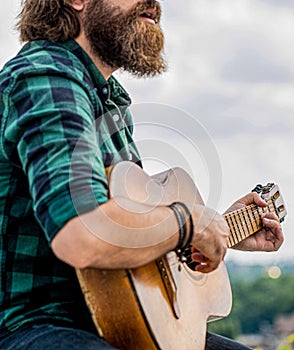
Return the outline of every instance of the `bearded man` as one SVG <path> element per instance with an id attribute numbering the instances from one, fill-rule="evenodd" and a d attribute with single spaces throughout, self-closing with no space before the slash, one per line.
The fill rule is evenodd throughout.
<path id="1" fill-rule="evenodd" d="M 92 321 L 75 274 L 75 268 L 125 269 L 141 266 L 187 243 L 188 237 L 183 236 L 183 220 L 179 222 L 180 207 L 158 206 L 144 213 L 127 210 L 108 197 L 108 185 L 105 169 L 124 160 L 131 160 L 141 165 L 139 153 L 132 139 L 133 126 L 129 110 L 130 98 L 112 74 L 118 68 L 140 77 L 160 74 L 166 68 L 163 56 L 163 35 L 159 25 L 161 13 L 159 2 L 152 0 L 23 0 L 18 26 L 21 40 L 26 43 L 18 54 L 5 65 L 0 75 L 0 107 L 1 123 L 0 172 L 1 274 L 0 349 L 68 349 L 115 349 L 99 337 Z M 184 220 L 190 217 L 190 239 L 193 250 L 193 259 L 200 264 L 195 269 L 204 273 L 214 271 L 225 256 L 229 229 L 222 216 L 211 210 L 203 211 L 203 206 L 195 205 L 190 212 L 184 211 Z M 261 229 L 254 238 L 250 237 L 236 248 L 247 250 L 277 250 L 284 240 L 277 218 L 274 214 L 265 214 L 262 219 L 268 233 Z M 241 345 L 215 335 L 208 335 L 206 349 L 246 349 Z M 134 228 L 155 242 L 136 248 L 127 244 L 134 233 Z M 249 194 L 237 203 L 246 205 L 254 202 L 261 206 L 267 205 L 255 194 Z M 122 245 L 111 244 L 111 235 L 114 230 L 121 235 Z M 210 224 L 202 230 L 197 229 L 201 214 Z M 101 238 L 109 235 L 109 240 Z"/>

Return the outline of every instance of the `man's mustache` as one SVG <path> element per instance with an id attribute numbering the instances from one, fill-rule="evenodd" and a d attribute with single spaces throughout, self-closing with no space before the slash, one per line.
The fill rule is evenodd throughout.
<path id="1" fill-rule="evenodd" d="M 151 9 L 155 11 L 156 22 L 159 22 L 161 17 L 161 7 L 159 2 L 155 0 L 145 0 L 147 1 L 138 2 L 134 7 L 134 11 L 131 11 L 136 17 L 141 15 L 146 11 Z"/>

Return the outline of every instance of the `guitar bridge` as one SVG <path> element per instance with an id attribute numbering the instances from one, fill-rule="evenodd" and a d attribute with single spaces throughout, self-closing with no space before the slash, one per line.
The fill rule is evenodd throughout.
<path id="1" fill-rule="evenodd" d="M 180 311 L 177 299 L 177 288 L 170 269 L 169 264 L 166 257 L 162 257 L 162 258 L 156 260 L 156 263 L 159 271 L 168 296 L 169 301 L 174 315 L 178 320 L 180 317 Z"/>

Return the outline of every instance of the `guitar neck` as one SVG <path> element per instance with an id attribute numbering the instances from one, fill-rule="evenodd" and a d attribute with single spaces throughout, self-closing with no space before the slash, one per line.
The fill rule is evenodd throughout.
<path id="1" fill-rule="evenodd" d="M 259 230 L 262 229 L 263 225 L 261 215 L 263 213 L 272 212 L 276 213 L 276 209 L 273 200 L 269 199 L 267 202 L 268 206 L 266 207 L 259 207 L 254 204 L 250 205 L 229 213 L 225 214 L 224 217 L 230 229 L 229 240 L 228 248 L 235 245 L 253 234 Z"/>

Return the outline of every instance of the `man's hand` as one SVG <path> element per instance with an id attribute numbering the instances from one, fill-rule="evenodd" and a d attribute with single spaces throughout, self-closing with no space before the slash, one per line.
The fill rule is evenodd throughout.
<path id="1" fill-rule="evenodd" d="M 207 273 L 216 269 L 225 256 L 228 244 L 229 227 L 222 216 L 213 210 L 202 206 L 197 206 L 192 213 L 194 224 L 194 237 L 192 243 L 192 260 L 199 263 L 196 268 L 196 271 Z"/>
<path id="2" fill-rule="evenodd" d="M 277 251 L 283 243 L 284 239 L 281 227 L 279 221 L 278 217 L 273 213 L 263 213 L 261 216 L 263 225 L 264 227 L 260 230 L 254 234 L 232 247 L 234 249 L 249 251 Z M 267 205 L 265 201 L 255 192 L 252 192 L 238 200 L 227 210 L 225 214 L 251 204 L 255 204 L 260 207 L 266 207 Z"/>

